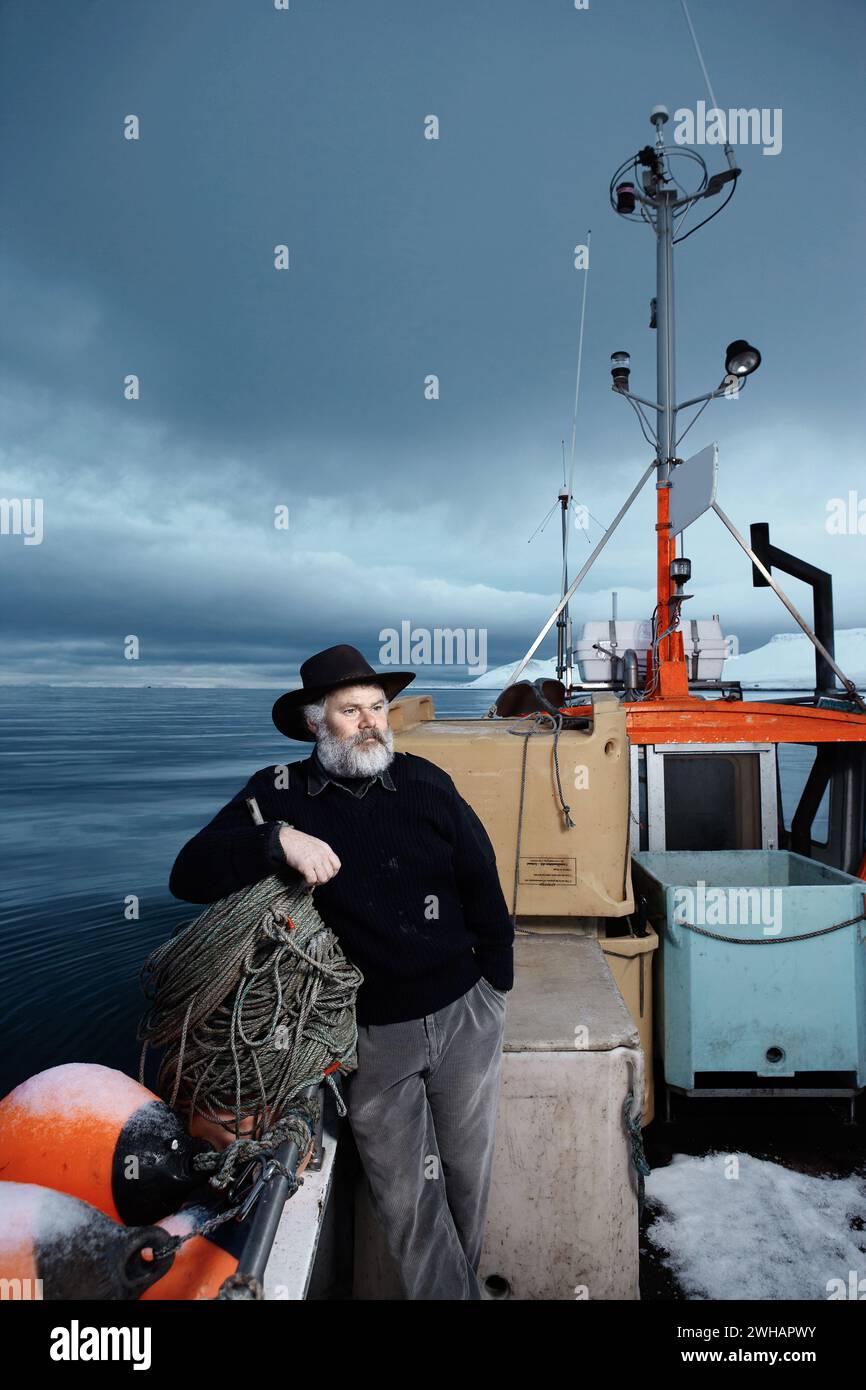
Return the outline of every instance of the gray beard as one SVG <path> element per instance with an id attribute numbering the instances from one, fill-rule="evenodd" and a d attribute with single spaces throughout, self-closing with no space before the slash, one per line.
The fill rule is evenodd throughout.
<path id="1" fill-rule="evenodd" d="M 324 768 L 334 776 L 353 778 L 374 776 L 383 771 L 394 760 L 393 733 L 389 728 L 384 734 L 378 730 L 371 730 L 375 742 L 367 743 L 362 742 L 363 735 L 358 734 L 344 739 L 334 735 L 323 726 L 317 736 L 317 754 Z"/>

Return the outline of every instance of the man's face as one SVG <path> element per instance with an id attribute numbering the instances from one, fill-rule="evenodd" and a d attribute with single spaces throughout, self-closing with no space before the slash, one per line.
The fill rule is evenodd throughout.
<path id="1" fill-rule="evenodd" d="M 386 701 L 382 688 L 377 686 L 357 685 L 334 690 L 325 699 L 325 721 L 317 736 L 317 747 L 320 760 L 328 770 L 338 776 L 355 777 L 374 775 L 388 766 L 393 759 L 393 735 L 389 728 Z"/>
<path id="2" fill-rule="evenodd" d="M 342 739 L 352 738 L 359 747 L 372 748 L 379 740 L 376 736 L 384 734 L 388 729 L 387 708 L 382 687 L 357 685 L 343 688 L 332 692 L 325 699 L 325 718 L 329 731 L 335 736 Z"/>

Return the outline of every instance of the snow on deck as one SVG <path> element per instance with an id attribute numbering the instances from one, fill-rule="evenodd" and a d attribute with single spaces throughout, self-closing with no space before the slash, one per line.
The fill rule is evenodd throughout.
<path id="1" fill-rule="evenodd" d="M 693 1156 L 677 1154 L 668 1166 L 656 1168 L 646 1180 L 646 1199 L 656 1214 L 645 1232 L 689 1299 L 726 1300 L 825 1300 L 852 1296 L 850 1289 L 866 1276 L 866 1176 L 810 1176 L 742 1152 Z M 865 1282 L 858 1296 L 866 1294 Z"/>

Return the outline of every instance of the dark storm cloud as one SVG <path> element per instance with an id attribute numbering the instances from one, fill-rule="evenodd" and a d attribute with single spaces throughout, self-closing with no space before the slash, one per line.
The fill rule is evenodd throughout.
<path id="1" fill-rule="evenodd" d="M 353 640 L 374 657 L 381 627 L 412 623 L 487 625 L 492 661 L 521 654 L 547 616 L 558 588 L 557 519 L 527 545 L 561 483 L 560 439 L 569 435 L 581 283 L 571 249 L 593 227 L 575 494 L 608 522 L 647 460 L 630 414 L 609 392 L 609 351 L 630 347 L 637 390 L 653 395 L 654 337 L 646 327 L 655 263 L 650 232 L 617 222 L 606 203 L 611 171 L 652 134 L 646 116 L 651 104 L 692 105 L 705 94 L 677 4 L 598 3 L 579 13 L 564 3 L 318 5 L 294 0 L 291 7 L 165 2 L 144 5 L 7 3 L 1 14 L 0 105 L 7 214 L 3 231 L 3 496 L 45 496 L 45 543 L 27 550 L 5 535 L 7 672 L 108 668 L 125 633 L 139 633 L 164 666 L 265 670 L 269 646 L 295 660 L 330 641 Z M 760 342 L 765 362 L 741 402 L 712 406 L 688 440 L 722 443 L 722 501 L 740 524 L 770 518 L 780 542 L 835 571 L 839 625 L 861 622 L 858 539 L 827 536 L 826 501 L 863 484 L 858 433 L 863 356 L 861 279 L 856 274 L 863 203 L 849 170 L 863 131 L 855 78 L 864 25 L 859 5 L 786 6 L 785 22 L 740 0 L 722 9 L 695 1 L 694 14 L 722 104 L 783 108 L 784 146 L 775 158 L 743 148 L 744 179 L 730 208 L 677 253 L 681 398 L 716 385 L 724 343 L 741 335 Z M 689 534 L 700 613 L 718 612 L 746 646 L 789 623 L 751 590 L 749 569 L 709 519 Z M 589 578 L 574 621 L 606 614 L 612 587 L 623 611 L 647 617 L 654 574 L 649 492 Z M 132 112 L 141 119 L 141 140 L 123 140 L 122 121 Z M 123 401 L 123 378 L 140 375 L 141 401 Z M 291 508 L 290 532 L 274 532 L 274 507 Z M 291 269 L 274 271 L 273 247 L 288 244 Z M 423 119 L 439 116 L 441 139 L 423 140 Z M 427 374 L 439 374 L 440 400 L 423 399 Z M 571 549 L 572 572 L 588 548 L 577 535 Z"/>

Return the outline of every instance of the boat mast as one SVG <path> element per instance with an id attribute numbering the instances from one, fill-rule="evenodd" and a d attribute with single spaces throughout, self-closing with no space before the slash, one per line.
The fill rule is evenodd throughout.
<path id="1" fill-rule="evenodd" d="M 657 295 L 656 300 L 658 435 L 661 446 L 659 461 L 657 487 L 667 486 L 674 447 L 673 424 L 673 405 L 675 397 L 675 370 L 674 347 L 675 329 L 673 299 L 673 205 L 676 196 L 675 189 L 666 187 L 667 180 L 664 170 L 664 150 L 662 128 L 669 115 L 663 108 L 656 107 L 650 118 L 656 129 L 656 159 L 652 167 L 650 184 L 656 207 L 657 267 Z"/>
<path id="2" fill-rule="evenodd" d="M 682 460 L 677 457 L 677 419 L 679 410 L 740 389 L 761 357 L 743 341 L 729 347 L 742 349 L 721 386 L 709 394 L 678 405 L 676 401 L 674 286 L 673 249 L 678 228 L 696 201 L 717 195 L 727 183 L 735 184 L 741 172 L 730 159 L 727 171 L 709 177 L 703 159 L 692 150 L 664 144 L 663 128 L 670 116 L 665 106 L 656 106 L 649 117 L 657 133 L 654 145 L 646 146 L 619 168 L 611 183 L 611 201 L 615 211 L 624 217 L 649 223 L 656 237 L 656 295 L 652 304 L 651 327 L 656 330 L 656 401 L 645 400 L 629 391 L 630 355 L 622 350 L 612 355 L 613 389 L 628 399 L 638 414 L 645 437 L 655 448 L 657 511 L 657 602 L 653 620 L 653 644 L 648 654 L 645 698 L 681 698 L 689 696 L 688 674 L 679 622 L 683 581 L 690 576 L 690 562 L 676 559 L 676 540 L 671 530 L 670 505 L 673 477 Z M 672 155 L 695 161 L 702 178 L 694 192 L 681 194 L 668 168 Z M 641 171 L 640 186 L 631 180 L 617 181 L 630 170 Z M 655 431 L 642 406 L 655 415 Z"/>
<path id="3" fill-rule="evenodd" d="M 665 634 L 656 649 L 660 675 L 665 663 L 676 663 L 669 673 L 678 693 L 688 694 L 688 682 L 681 634 L 667 632 L 671 626 L 670 597 L 670 578 L 671 562 L 675 556 L 675 538 L 671 537 L 669 516 L 670 470 L 674 463 L 675 340 L 673 268 L 673 208 L 676 197 L 675 188 L 669 187 L 664 165 L 664 146 L 662 129 L 669 116 L 665 109 L 656 107 L 650 117 L 656 129 L 656 157 L 652 167 L 650 184 L 656 208 L 657 267 L 656 325 L 657 341 L 657 431 L 659 446 L 657 465 L 657 631 Z M 652 677 L 648 668 L 648 685 Z"/>

